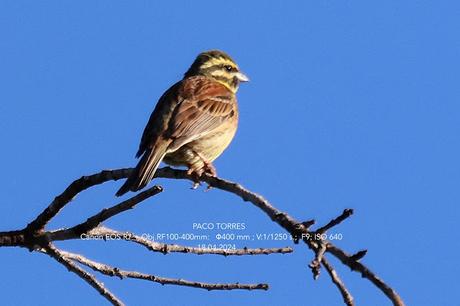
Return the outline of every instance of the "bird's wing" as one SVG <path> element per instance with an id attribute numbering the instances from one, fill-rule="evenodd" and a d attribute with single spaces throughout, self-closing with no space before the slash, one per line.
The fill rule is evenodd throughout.
<path id="1" fill-rule="evenodd" d="M 194 81 L 192 78 L 192 84 L 186 84 L 185 91 L 194 93 L 178 104 L 171 117 L 169 127 L 166 133 L 166 137 L 176 140 L 174 147 L 192 141 L 201 137 L 221 126 L 222 123 L 237 116 L 235 95 L 221 84 L 211 80 L 205 78 Z M 193 88 L 187 90 L 188 85 Z"/>
<path id="2" fill-rule="evenodd" d="M 147 149 L 152 148 L 162 134 L 168 129 L 170 120 L 175 108 L 179 105 L 183 98 L 180 95 L 181 89 L 183 85 L 183 81 L 180 81 L 167 90 L 160 98 L 157 103 L 153 112 L 152 113 L 144 130 L 136 157 L 140 157 Z"/>

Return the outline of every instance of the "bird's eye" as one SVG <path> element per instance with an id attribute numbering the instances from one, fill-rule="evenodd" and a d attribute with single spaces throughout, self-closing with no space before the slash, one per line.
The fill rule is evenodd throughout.
<path id="1" fill-rule="evenodd" d="M 223 67 L 227 70 L 226 71 L 230 72 L 233 71 L 233 67 L 230 65 L 226 65 Z"/>

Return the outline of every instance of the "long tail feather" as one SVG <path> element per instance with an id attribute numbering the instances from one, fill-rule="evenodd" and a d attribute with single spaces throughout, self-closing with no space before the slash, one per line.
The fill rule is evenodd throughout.
<path id="1" fill-rule="evenodd" d="M 129 191 L 137 191 L 143 188 L 152 180 L 159 165 L 166 153 L 166 150 L 170 142 L 164 142 L 159 146 L 155 146 L 154 148 L 146 150 L 143 155 L 133 172 L 117 192 L 115 196 L 120 196 L 124 194 Z"/>

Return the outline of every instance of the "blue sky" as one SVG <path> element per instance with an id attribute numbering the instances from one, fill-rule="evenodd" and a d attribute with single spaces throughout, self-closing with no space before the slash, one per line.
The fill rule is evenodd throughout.
<path id="1" fill-rule="evenodd" d="M 363 262 L 399 292 L 408 305 L 449 305 L 460 298 L 456 285 L 460 267 L 457 263 L 460 183 L 459 98 L 460 4 L 456 1 L 294 1 L 290 3 L 237 1 L 221 4 L 211 1 L 171 1 L 161 4 L 150 1 L 0 1 L 0 128 L 2 171 L 0 194 L 2 201 L 1 230 L 22 228 L 74 179 L 103 169 L 133 166 L 140 136 L 158 97 L 183 74 L 199 51 L 217 48 L 230 53 L 252 80 L 239 88 L 240 126 L 232 145 L 215 163 L 220 176 L 239 182 L 269 199 L 274 205 L 300 220 L 315 218 L 321 225 L 348 207 L 355 209 L 355 215 L 333 231 L 344 236 L 337 244 L 351 253 L 366 247 L 369 251 Z M 213 292 L 101 277 L 102 282 L 129 305 L 341 305 L 341 297 L 325 273 L 315 282 L 307 265 L 313 256 L 303 245 L 295 246 L 295 254 L 229 258 L 175 254 L 164 256 L 122 243 L 72 241 L 57 246 L 127 269 L 140 270 L 158 275 L 213 282 L 269 282 L 272 288 L 267 292 Z M 113 228 L 141 233 L 192 232 L 193 222 L 245 222 L 248 233 L 280 233 L 284 232 L 253 206 L 221 191 L 191 191 L 189 182 L 157 180 L 166 191 L 135 209 L 106 222 Z M 104 300 L 84 282 L 47 257 L 20 249 L 0 249 L 2 301 L 4 305 L 25 305 L 100 304 Z M 54 228 L 72 225 L 116 201 L 113 195 L 122 182 L 105 184 L 80 195 L 49 225 Z M 359 305 L 389 305 L 388 300 L 367 281 L 332 260 Z M 259 247 L 286 246 L 290 242 L 252 241 L 237 246 Z"/>

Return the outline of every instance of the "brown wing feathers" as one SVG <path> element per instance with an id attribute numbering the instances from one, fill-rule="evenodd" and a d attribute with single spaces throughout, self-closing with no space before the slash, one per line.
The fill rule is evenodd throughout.
<path id="1" fill-rule="evenodd" d="M 178 107 L 178 111 L 176 115 L 173 119 L 173 123 L 170 129 L 170 133 L 172 137 L 180 137 L 189 136 L 191 137 L 212 131 L 234 114 L 233 109 L 233 105 L 226 100 L 218 99 L 215 97 L 207 97 L 206 99 L 198 101 L 186 101 Z"/>

